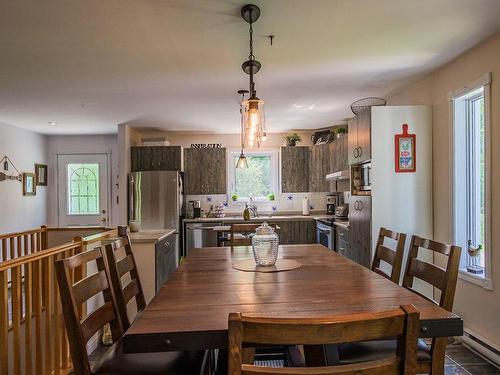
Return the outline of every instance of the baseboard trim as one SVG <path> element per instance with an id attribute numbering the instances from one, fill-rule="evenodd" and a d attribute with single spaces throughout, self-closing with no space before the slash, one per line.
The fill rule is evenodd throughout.
<path id="1" fill-rule="evenodd" d="M 487 359 L 495 364 L 495 365 L 500 366 L 500 349 L 497 345 L 486 339 L 477 333 L 470 329 L 464 328 L 464 335 L 460 339 L 464 345 L 469 347 L 480 354 Z"/>

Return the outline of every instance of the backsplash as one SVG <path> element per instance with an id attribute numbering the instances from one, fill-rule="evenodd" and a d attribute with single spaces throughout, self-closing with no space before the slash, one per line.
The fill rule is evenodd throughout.
<path id="1" fill-rule="evenodd" d="M 325 211 L 326 209 L 326 197 L 327 193 L 278 193 L 274 201 L 254 201 L 259 212 L 268 213 L 277 212 L 298 211 L 302 211 L 302 200 L 306 195 L 309 199 L 310 210 Z M 200 200 L 202 210 L 208 212 L 211 206 L 215 206 L 219 204 L 225 204 L 225 213 L 241 213 L 245 206 L 245 202 L 234 202 L 228 195 L 224 194 L 222 195 L 186 195 L 186 202 L 193 200 Z"/>

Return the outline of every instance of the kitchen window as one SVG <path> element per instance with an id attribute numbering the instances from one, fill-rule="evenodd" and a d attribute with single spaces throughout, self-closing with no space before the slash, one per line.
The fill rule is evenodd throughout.
<path id="1" fill-rule="evenodd" d="M 228 189 L 231 201 L 241 201 L 246 202 L 250 198 L 256 201 L 267 201 L 277 195 L 278 177 L 278 151 L 265 151 L 253 152 L 244 152 L 247 159 L 248 168 L 235 168 L 240 152 L 230 152 L 230 157 L 228 157 Z"/>
<path id="2" fill-rule="evenodd" d="M 452 93 L 451 97 L 453 128 L 453 233 L 454 243 L 462 247 L 462 253 L 460 267 L 460 277 L 489 289 L 491 288 L 490 262 L 491 257 L 490 226 L 490 142 L 489 111 L 490 75 L 486 74 L 482 79 L 467 87 Z"/>

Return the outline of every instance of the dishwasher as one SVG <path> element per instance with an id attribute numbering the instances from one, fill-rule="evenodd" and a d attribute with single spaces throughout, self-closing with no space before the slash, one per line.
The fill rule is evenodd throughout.
<path id="1" fill-rule="evenodd" d="M 190 223 L 186 224 L 186 255 L 190 254 L 191 249 L 195 248 L 208 247 L 216 247 L 218 243 L 217 242 L 217 232 L 213 229 L 217 226 L 222 225 L 222 222 L 207 222 L 203 223 Z"/>

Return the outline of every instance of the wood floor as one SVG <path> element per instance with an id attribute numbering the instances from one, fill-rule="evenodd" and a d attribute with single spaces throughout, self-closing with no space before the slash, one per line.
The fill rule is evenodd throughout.
<path id="1" fill-rule="evenodd" d="M 454 345 L 448 345 L 446 352 L 446 356 L 445 375 L 481 375 L 500 374 L 500 369 L 491 364 L 475 353 L 464 346 L 459 344 Z"/>

